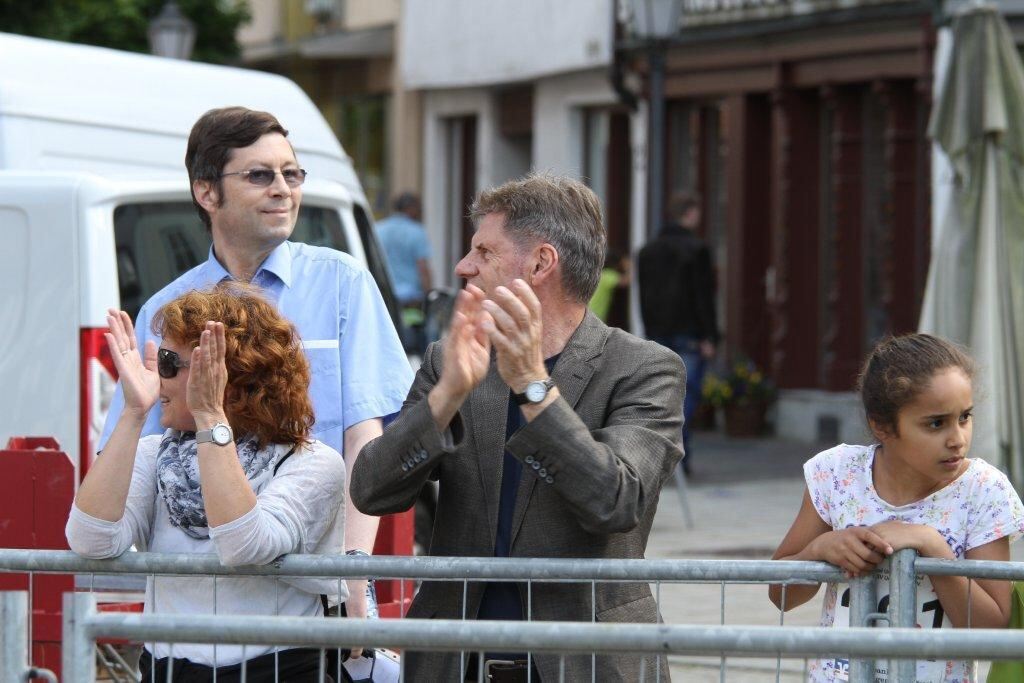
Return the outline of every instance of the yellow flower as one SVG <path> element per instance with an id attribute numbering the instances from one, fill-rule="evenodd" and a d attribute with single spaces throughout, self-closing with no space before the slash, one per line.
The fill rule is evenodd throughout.
<path id="1" fill-rule="evenodd" d="M 751 384 L 757 384 L 761 382 L 763 378 L 762 373 L 756 371 L 751 374 L 750 379 Z"/>

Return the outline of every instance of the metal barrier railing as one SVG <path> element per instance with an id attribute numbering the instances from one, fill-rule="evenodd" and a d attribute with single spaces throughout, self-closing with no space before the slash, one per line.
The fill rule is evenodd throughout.
<path id="1" fill-rule="evenodd" d="M 570 653 L 619 652 L 691 655 L 712 653 L 723 658 L 720 677 L 725 680 L 724 658 L 774 655 L 777 659 L 849 654 L 851 682 L 872 681 L 875 659 L 895 659 L 892 681 L 914 681 L 915 660 L 933 657 L 1015 659 L 1024 651 L 1024 633 L 1001 630 L 919 630 L 914 627 L 917 575 L 955 575 L 973 578 L 1024 579 L 1024 563 L 916 559 L 912 550 L 898 552 L 889 565 L 890 589 L 887 609 L 881 613 L 872 576 L 850 581 L 850 629 L 774 626 L 732 626 L 535 622 L 395 621 L 316 620 L 296 617 L 181 616 L 97 613 L 95 595 L 88 593 L 65 596 L 64 680 L 93 680 L 94 667 L 82 664 L 91 660 L 96 639 L 125 637 L 137 641 L 296 645 L 319 647 L 360 644 L 418 650 L 486 652 L 515 642 L 517 649 L 532 653 Z M 654 584 L 660 612 L 661 584 L 685 582 L 712 583 L 726 583 L 792 584 L 846 581 L 842 572 L 829 564 L 812 562 L 738 560 L 649 560 L 308 556 L 290 555 L 264 566 L 225 567 L 213 556 L 130 553 L 114 560 L 87 560 L 67 551 L 0 550 L 0 571 L 43 573 L 309 577 L 417 579 L 464 582 L 487 580 L 523 582 L 529 588 L 534 583 L 644 582 Z M 4 654 L 10 639 L 27 638 L 8 634 L 15 626 L 4 626 Z M 18 653 L 3 660 L 28 664 Z M 4 610 L 17 610 L 5 593 Z M 658 669 L 645 674 L 658 681 L 662 674 Z M 883 630 L 865 626 L 881 622 L 890 626 Z"/>
<path id="2" fill-rule="evenodd" d="M 256 621 L 246 617 L 192 617 L 153 615 L 102 614 L 95 611 L 95 597 L 85 593 L 65 596 L 66 640 L 65 672 L 75 672 L 64 680 L 75 683 L 91 683 L 96 679 L 91 664 L 95 638 L 112 637 L 211 643 L 266 643 L 327 648 L 350 643 L 414 650 L 469 651 L 481 653 L 507 647 L 510 641 L 527 651 L 542 653 L 629 653 L 688 654 L 712 652 L 735 656 L 767 654 L 789 657 L 827 656 L 842 653 L 854 658 L 890 658 L 913 663 L 915 659 L 942 657 L 1004 659 L 1019 657 L 1024 648 L 1024 632 L 988 629 L 968 631 L 924 631 L 912 628 L 878 630 L 869 628 L 829 629 L 805 627 L 717 627 L 635 624 L 594 624 L 571 622 L 472 622 L 449 620 L 417 620 L 362 622 L 350 620 L 315 620 L 297 617 L 270 617 Z M 913 677 L 893 680 L 914 681 Z"/>
<path id="3" fill-rule="evenodd" d="M 228 576 L 253 576 L 405 579 L 459 581 L 628 582 L 741 582 L 778 583 L 842 581 L 846 579 L 840 569 L 823 562 L 751 560 L 584 559 L 440 557 L 286 555 L 267 565 L 229 567 L 221 564 L 216 555 L 172 554 L 132 552 L 114 559 L 94 560 L 83 558 L 70 551 L 0 549 L 0 571 L 90 574 L 128 574 Z"/>

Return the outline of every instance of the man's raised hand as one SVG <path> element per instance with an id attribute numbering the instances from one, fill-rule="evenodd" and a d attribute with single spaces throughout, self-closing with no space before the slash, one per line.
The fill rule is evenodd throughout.
<path id="1" fill-rule="evenodd" d="M 529 382 L 542 379 L 547 375 L 542 350 L 542 329 L 541 304 L 528 284 L 520 279 L 515 279 L 509 288 L 500 286 L 495 289 L 492 298 L 481 302 L 485 311 L 484 328 L 496 350 L 498 370 L 507 385 L 516 393 L 522 393 Z"/>
<path id="2" fill-rule="evenodd" d="M 491 342 L 482 326 L 482 318 L 486 315 L 482 308 L 485 295 L 478 287 L 468 284 L 457 296 L 447 336 L 444 342 L 444 358 L 441 376 L 428 398 L 435 421 L 440 429 L 445 429 L 464 400 L 486 375 L 489 367 Z"/>

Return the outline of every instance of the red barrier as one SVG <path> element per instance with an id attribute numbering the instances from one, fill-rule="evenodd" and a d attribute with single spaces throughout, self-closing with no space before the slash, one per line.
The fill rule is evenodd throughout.
<path id="1" fill-rule="evenodd" d="M 56 441 L 49 437 L 16 437 L 9 440 L 6 449 L 0 451 L 0 516 L 0 547 L 31 549 L 67 549 L 64 530 L 74 496 L 74 467 L 68 455 L 60 450 Z M 62 631 L 61 603 L 63 593 L 74 590 L 74 577 L 67 575 L 39 575 L 31 578 L 26 574 L 0 574 L 0 591 L 29 590 L 31 581 L 32 603 L 32 665 L 50 669 L 60 676 L 60 646 Z"/>
<path id="2" fill-rule="evenodd" d="M 394 555 L 409 556 L 413 555 L 415 508 L 405 512 L 381 517 L 374 548 L 374 555 Z M 379 613 L 382 618 L 398 618 L 403 617 L 411 602 L 414 592 L 414 583 L 406 580 L 403 594 L 401 580 L 378 581 L 376 585 Z"/>

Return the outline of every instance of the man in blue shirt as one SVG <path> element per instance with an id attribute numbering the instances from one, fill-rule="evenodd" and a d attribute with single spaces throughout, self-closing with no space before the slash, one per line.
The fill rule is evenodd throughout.
<path id="1" fill-rule="evenodd" d="M 310 392 L 315 411 L 314 437 L 342 453 L 349 473 L 363 445 L 382 433 L 382 417 L 399 411 L 412 379 L 411 370 L 381 296 L 369 271 L 351 256 L 331 249 L 289 242 L 298 215 L 305 173 L 299 166 L 285 130 L 272 114 L 236 107 L 208 111 L 194 125 L 187 144 L 186 161 L 195 206 L 213 240 L 208 260 L 187 272 L 154 295 L 140 310 L 135 327 L 140 349 L 149 338 L 161 342 L 151 329 L 151 319 L 163 304 L 189 290 L 207 288 L 227 278 L 257 284 L 298 329 L 312 369 Z M 346 550 L 371 553 L 379 519 L 361 514 L 348 502 L 345 515 Z M 366 617 L 366 581 L 349 581 L 348 615 Z M 118 384 L 100 443 L 102 449 L 124 407 L 122 391 Z M 149 414 L 142 435 L 161 433 L 159 403 Z"/>
<path id="2" fill-rule="evenodd" d="M 405 192 L 396 197 L 393 204 L 394 213 L 377 224 L 377 234 L 386 255 L 396 294 L 403 311 L 403 322 L 412 335 L 406 341 L 409 350 L 421 353 L 426 345 L 423 336 L 423 309 L 424 297 L 431 288 L 431 273 L 429 263 L 431 251 L 423 226 L 420 222 L 421 206 L 419 198 L 413 193 Z"/>
<path id="3" fill-rule="evenodd" d="M 377 224 L 377 235 L 386 254 L 397 297 L 403 306 L 420 304 L 431 287 L 431 275 L 429 261 L 431 250 L 420 218 L 421 208 L 420 200 L 415 194 L 407 192 L 399 195 L 393 202 L 394 213 Z"/>

